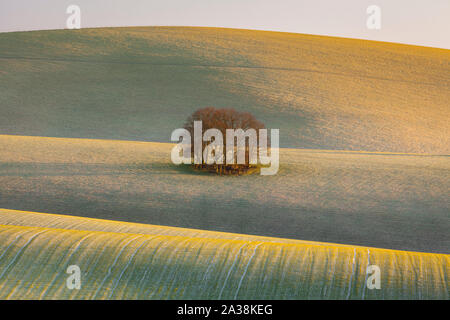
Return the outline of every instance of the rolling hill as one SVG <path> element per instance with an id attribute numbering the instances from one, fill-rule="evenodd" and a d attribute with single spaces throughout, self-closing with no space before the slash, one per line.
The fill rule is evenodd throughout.
<path id="1" fill-rule="evenodd" d="M 282 147 L 444 154 L 450 154 L 450 134 L 450 54 L 449 50 L 358 40 L 297 34 L 213 28 L 144 27 L 140 28 L 110 28 L 4 33 L 0 35 L 0 134 L 155 141 L 167 142 L 173 129 L 180 127 L 194 110 L 204 106 L 231 107 L 252 112 L 270 128 L 280 128 Z"/>
<path id="2" fill-rule="evenodd" d="M 450 161 L 450 50 L 387 43 L 298 34 L 213 28 L 161 27 L 135 27 L 0 33 L 0 299 L 449 299 Z M 170 135 L 196 109 L 208 106 L 228 107 L 251 112 L 269 128 L 280 129 L 280 171 L 275 175 L 216 176 L 170 163 Z M 82 270 L 82 290 L 68 290 L 65 285 L 67 266 L 77 264 Z M 374 264 L 381 268 L 381 290 L 368 290 L 366 266 Z"/>
<path id="3" fill-rule="evenodd" d="M 187 168 L 174 166 L 170 160 L 170 151 L 174 145 L 164 143 L 0 135 L 0 208 L 57 213 L 95 218 L 285 238 L 358 245 L 403 250 L 443 253 L 450 253 L 448 234 L 450 224 L 448 191 L 450 187 L 450 162 L 448 156 L 439 156 L 289 149 L 280 149 L 280 170 L 275 176 L 218 176 L 199 173 Z"/>
<path id="4" fill-rule="evenodd" d="M 7 211 L 6 215 L 0 214 L 0 242 L 4 247 L 0 255 L 0 299 L 348 299 L 448 299 L 448 255 L 421 253 L 288 240 L 273 238 L 226 234 L 196 230 L 124 223 L 120 222 L 36 213 Z M 67 269 L 71 265 L 78 265 L 81 271 L 81 290 L 70 290 L 66 287 Z M 381 273 L 381 289 L 371 289 L 367 287 L 367 265 L 379 265 Z M 21 219 L 26 221 L 32 220 L 33 227 L 10 225 Z M 59 228 L 53 228 L 56 220 Z"/>

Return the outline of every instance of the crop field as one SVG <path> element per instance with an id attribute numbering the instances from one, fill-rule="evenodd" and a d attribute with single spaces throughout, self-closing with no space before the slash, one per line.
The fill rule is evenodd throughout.
<path id="1" fill-rule="evenodd" d="M 176 27 L 136 27 L 0 33 L 0 299 L 449 299 L 450 225 L 450 50 L 369 41 L 287 33 L 211 28 Z M 209 106 L 250 112 L 269 129 L 280 129 L 280 168 L 276 175 L 221 176 L 193 170 L 187 165 L 175 166 L 170 159 L 172 130 L 182 127 L 191 112 Z M 71 290 L 66 287 L 67 269 L 71 264 L 81 267 L 81 290 Z M 367 266 L 378 265 L 381 273 L 381 289 L 367 288 Z"/>
<path id="2" fill-rule="evenodd" d="M 156 27 L 136 27 L 4 33 L 0 36 L 0 134 L 169 142 L 171 131 L 182 126 L 187 116 L 200 107 L 234 108 L 251 112 L 268 127 L 281 129 L 280 142 L 282 147 L 443 154 L 450 154 L 449 102 L 450 98 L 450 54 L 448 50 L 369 41 L 286 33 L 210 28 Z"/>
<path id="3" fill-rule="evenodd" d="M 208 299 L 445 299 L 449 298 L 448 277 L 450 257 L 445 255 L 368 248 L 250 236 L 225 234 L 198 230 L 132 224 L 75 217 L 25 212 L 2 212 L 0 223 L 0 243 L 3 248 L 0 258 L 0 299 L 11 299 Z M 82 286 L 80 290 L 68 290 L 66 286 L 66 270 L 69 265 L 78 265 L 82 272 L 81 278 Z M 382 273 L 380 289 L 368 289 L 366 267 L 373 264 L 378 265 Z M 32 227 L 5 223 L 17 223 L 19 219 L 32 220 Z M 56 220 L 57 227 L 64 227 L 67 222 L 67 229 L 54 228 Z"/>
<path id="4" fill-rule="evenodd" d="M 286 149 L 280 149 L 280 171 L 274 176 L 251 175 L 238 177 L 204 174 L 173 165 L 170 160 L 170 151 L 174 144 L 122 141 L 31 137 L 0 135 L 0 208 L 65 214 L 95 218 L 265 236 L 378 247 L 392 249 L 441 253 L 449 253 L 448 231 L 450 227 L 448 191 L 450 187 L 450 162 L 448 156 L 437 156 Z"/>

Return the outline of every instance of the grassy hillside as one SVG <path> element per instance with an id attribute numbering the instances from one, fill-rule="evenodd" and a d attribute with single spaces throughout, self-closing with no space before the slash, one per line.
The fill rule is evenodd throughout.
<path id="1" fill-rule="evenodd" d="M 115 28 L 6 33 L 0 35 L 0 134 L 8 134 L 157 141 L 167 142 L 173 129 L 180 127 L 193 110 L 204 106 L 231 107 L 252 112 L 269 127 L 280 128 L 282 147 L 449 154 L 450 50 L 439 49 L 357 40 L 284 33 L 209 28 L 151 27 L 145 28 Z"/>
<path id="2" fill-rule="evenodd" d="M 235 239 L 230 238 L 229 234 L 188 229 L 168 228 L 64 216 L 57 216 L 26 212 L 0 215 L 0 244 L 3 249 L 0 255 L 0 299 L 227 299 L 448 299 L 448 276 L 450 259 L 448 255 L 432 254 L 346 246 L 240 235 L 234 235 Z M 66 286 L 67 267 L 74 264 L 81 268 L 81 290 L 68 290 Z M 368 265 L 379 265 L 381 272 L 381 289 L 368 290 L 366 269 Z M 16 223 L 20 218 L 33 220 L 34 227 L 7 225 L 3 223 Z M 60 228 L 54 228 L 54 221 L 58 221 Z M 140 233 L 127 233 L 132 230 Z"/>
<path id="3" fill-rule="evenodd" d="M 450 227 L 448 190 L 450 189 L 450 162 L 448 156 L 436 156 L 285 149 L 280 150 L 280 170 L 276 176 L 253 175 L 237 177 L 200 174 L 189 169 L 175 166 L 170 161 L 171 144 L 123 141 L 49 138 L 0 135 L 0 208 L 59 213 L 88 217 L 229 232 L 406 250 L 442 253 L 449 253 L 448 231 Z"/>
<path id="4" fill-rule="evenodd" d="M 0 299 L 179 299 L 449 299 L 450 159 L 450 50 L 338 38 L 284 33 L 211 28 L 145 27 L 0 33 Z M 280 128 L 280 170 L 275 176 L 216 176 L 171 164 L 169 136 L 195 110 L 204 106 L 230 107 L 251 112 L 269 128 Z M 82 269 L 82 290 L 66 289 L 66 268 L 74 263 Z M 377 265 L 381 268 L 381 290 L 369 290 L 366 286 L 366 266 Z"/>

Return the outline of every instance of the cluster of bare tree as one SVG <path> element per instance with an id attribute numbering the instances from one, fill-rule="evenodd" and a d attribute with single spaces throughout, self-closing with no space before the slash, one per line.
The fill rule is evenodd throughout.
<path id="1" fill-rule="evenodd" d="M 190 132 L 192 141 L 191 146 L 194 146 L 194 121 L 202 121 L 202 128 L 203 132 L 209 129 L 216 129 L 220 131 L 224 137 L 223 142 L 224 155 L 226 153 L 227 129 L 241 129 L 245 131 L 249 129 L 255 129 L 258 140 L 259 129 L 263 129 L 265 128 L 264 124 L 256 119 L 253 115 L 248 112 L 240 112 L 232 108 L 226 109 L 217 109 L 213 107 L 207 107 L 195 111 L 187 120 L 184 126 L 184 128 Z M 236 160 L 233 164 L 225 164 L 225 160 L 223 164 L 206 164 L 203 158 L 200 164 L 194 164 L 195 167 L 199 169 L 204 169 L 222 174 L 239 174 L 246 173 L 252 168 L 257 167 L 250 160 L 249 146 L 246 143 L 245 150 L 245 162 L 238 164 Z M 202 141 L 202 150 L 207 146 L 207 142 Z M 234 152 L 235 156 L 238 152 Z"/>

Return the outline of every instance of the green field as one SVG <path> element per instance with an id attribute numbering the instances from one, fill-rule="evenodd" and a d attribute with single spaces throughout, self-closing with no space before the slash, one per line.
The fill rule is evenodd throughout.
<path id="1" fill-rule="evenodd" d="M 168 143 L 172 130 L 179 128 L 194 110 L 205 106 L 228 107 L 249 111 L 271 128 L 279 128 L 281 147 L 445 154 L 450 154 L 449 104 L 450 98 L 450 50 L 368 41 L 285 33 L 210 28 L 148 27 L 144 28 L 111 28 L 5 33 L 0 35 L 0 134 L 155 141 Z"/>
<path id="2" fill-rule="evenodd" d="M 420 253 L 359 247 L 222 233 L 197 230 L 146 225 L 26 212 L 0 210 L 0 243 L 7 244 L 0 255 L 0 299 L 220 299 L 449 299 L 448 276 L 450 259 L 448 255 Z M 80 290 L 70 290 L 66 288 L 67 267 L 74 264 L 80 266 L 82 286 Z M 366 267 L 373 264 L 378 265 L 381 271 L 381 289 L 367 289 Z M 3 224 L 21 221 L 42 226 L 27 227 Z"/>
<path id="3" fill-rule="evenodd" d="M 146 142 L 30 137 L 0 135 L 0 207 L 21 210 L 67 214 L 87 217 L 248 234 L 369 246 L 394 249 L 442 253 L 449 253 L 450 243 L 448 238 L 450 205 L 447 192 L 450 188 L 450 162 L 448 156 L 437 156 L 287 149 L 280 149 L 280 170 L 275 176 L 218 176 L 195 172 L 188 168 L 178 167 L 170 163 L 170 151 L 174 144 Z"/>
<path id="4" fill-rule="evenodd" d="M 149 28 L 116 28 L 0 33 L 0 299 L 312 299 L 449 299 L 450 209 L 450 50 L 350 39 L 272 32 L 207 28 L 153 27 Z M 196 109 L 208 106 L 228 107 L 251 112 L 269 128 L 280 129 L 280 169 L 276 175 L 217 176 L 170 163 L 170 135 Z M 65 285 L 67 265 L 78 264 L 82 271 L 82 290 L 68 290 Z M 366 266 L 374 264 L 381 268 L 381 290 L 366 289 Z"/>

